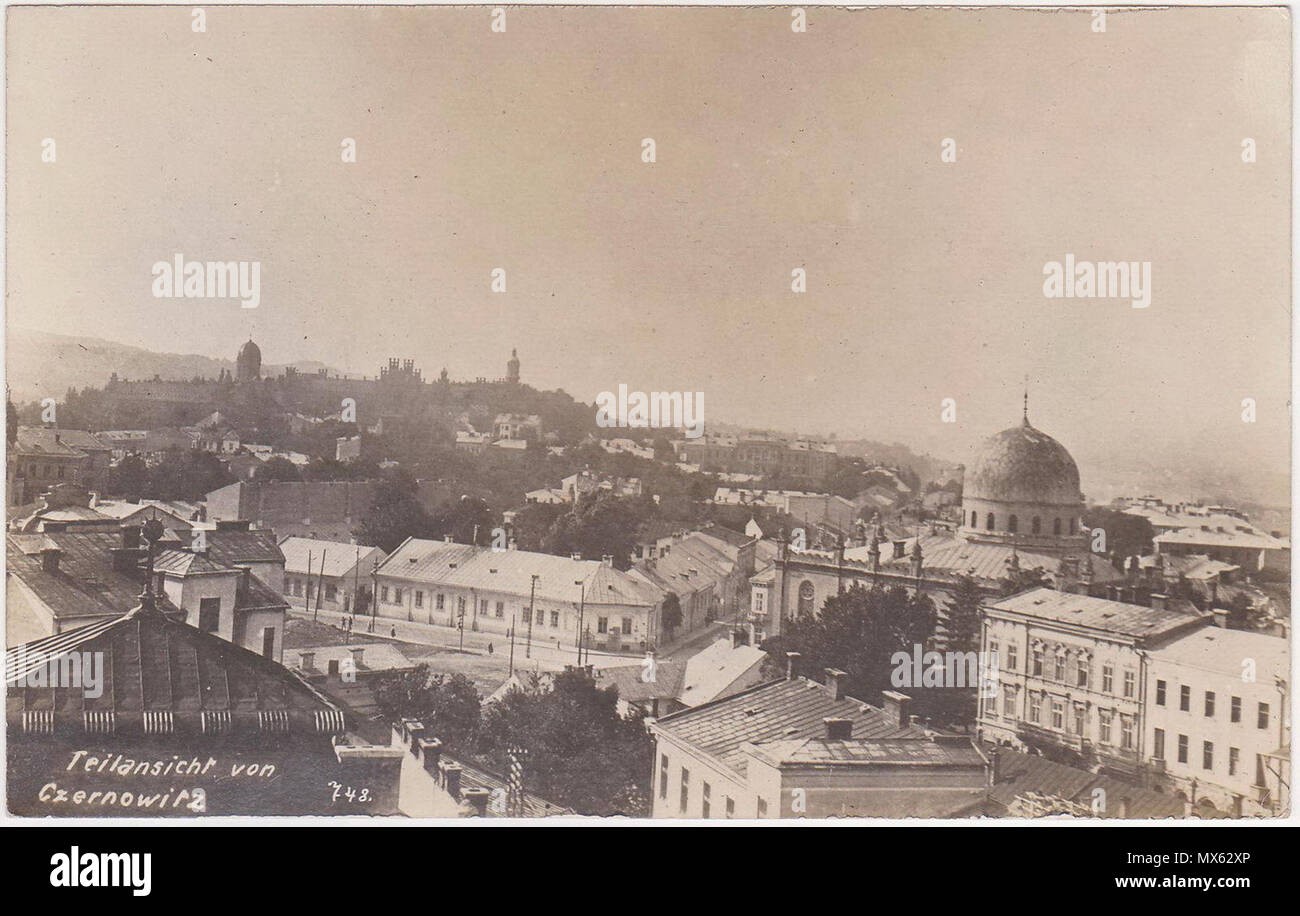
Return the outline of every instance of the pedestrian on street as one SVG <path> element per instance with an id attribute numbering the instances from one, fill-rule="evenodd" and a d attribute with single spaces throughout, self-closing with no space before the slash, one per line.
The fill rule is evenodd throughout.
<path id="1" fill-rule="evenodd" d="M 487 649 L 489 655 L 493 654 L 494 650 L 493 643 L 489 642 Z"/>

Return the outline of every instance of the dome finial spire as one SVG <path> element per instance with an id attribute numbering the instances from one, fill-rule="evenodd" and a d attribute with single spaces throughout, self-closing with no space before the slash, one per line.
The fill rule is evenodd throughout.
<path id="1" fill-rule="evenodd" d="M 1023 399 L 1022 418 L 1023 424 L 1027 426 L 1029 425 L 1027 414 L 1028 408 L 1028 376 L 1026 372 L 1024 379 L 1024 390 Z"/>

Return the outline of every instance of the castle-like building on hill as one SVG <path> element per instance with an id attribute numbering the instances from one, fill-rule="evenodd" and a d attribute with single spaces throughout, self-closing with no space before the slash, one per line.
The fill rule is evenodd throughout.
<path id="1" fill-rule="evenodd" d="M 969 575 L 986 594 L 995 594 L 1009 574 L 1041 568 L 1056 589 L 1141 601 L 1140 586 L 1115 569 L 1106 558 L 1092 555 L 1082 524 L 1084 502 L 1077 465 L 1065 446 L 1029 423 L 1027 405 L 1020 423 L 986 439 L 976 450 L 965 474 L 960 525 L 954 529 L 933 524 L 908 537 L 890 539 L 877 518 L 866 546 L 797 551 L 784 544 L 775 565 L 751 578 L 750 637 L 757 642 L 780 635 L 788 620 L 822 607 L 827 598 L 855 584 L 893 584 L 925 592 L 940 609 L 947 606 L 958 583 Z"/>
<path id="2" fill-rule="evenodd" d="M 114 372 L 104 390 L 106 425 L 178 426 L 195 423 L 214 411 L 239 414 L 277 412 L 324 418 L 338 414 L 344 398 L 355 400 L 359 415 L 371 418 L 413 416 L 428 413 L 449 415 L 477 404 L 493 404 L 522 389 L 518 350 L 512 350 L 504 377 L 490 380 L 482 376 L 472 381 L 451 381 L 445 367 L 435 381 L 426 380 L 413 359 L 390 357 L 376 376 L 349 376 L 321 370 L 303 373 L 290 365 L 275 377 L 264 375 L 261 348 L 250 337 L 236 353 L 234 372 L 223 369 L 217 378 L 171 379 L 127 379 Z"/>

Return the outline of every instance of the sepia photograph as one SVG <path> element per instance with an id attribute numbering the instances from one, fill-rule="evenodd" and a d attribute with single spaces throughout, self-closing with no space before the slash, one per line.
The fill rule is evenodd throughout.
<path id="1" fill-rule="evenodd" d="M 5 14 L 5 815 L 7 825 L 343 825 L 652 826 L 931 825 L 947 829 L 1145 825 L 1104 878 L 1160 874 L 1159 828 L 1286 824 L 1291 820 L 1293 10 L 1285 6 L 212 5 L 10 4 Z M 103 828 L 76 831 L 34 878 L 56 887 L 117 883 L 148 896 L 148 861 L 110 868 Z M 1204 834 L 1179 854 L 1246 847 Z M 1017 857 L 1046 855 L 1022 832 Z"/>

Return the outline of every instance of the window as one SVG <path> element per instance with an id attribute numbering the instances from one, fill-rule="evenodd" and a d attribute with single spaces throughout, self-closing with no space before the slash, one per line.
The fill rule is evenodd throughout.
<path id="1" fill-rule="evenodd" d="M 798 610 L 800 614 L 811 614 L 814 610 L 814 602 L 815 592 L 813 584 L 810 581 L 806 580 L 800 584 L 798 591 Z"/>
<path id="2" fill-rule="evenodd" d="M 1180 711 L 1189 711 L 1190 707 L 1190 687 L 1185 685 L 1180 687 Z"/>
<path id="3" fill-rule="evenodd" d="M 535 623 L 539 626 L 544 625 L 545 615 L 545 611 L 541 609 L 537 609 L 535 613 Z"/>
<path id="4" fill-rule="evenodd" d="M 275 640 L 276 632 L 274 627 L 267 627 L 263 629 L 263 646 L 262 653 L 265 658 L 274 658 L 275 652 Z"/>
<path id="5" fill-rule="evenodd" d="M 423 608 L 424 604 L 424 592 L 421 590 L 416 590 L 414 594 L 414 606 L 417 608 Z"/>
<path id="6" fill-rule="evenodd" d="M 1037 724 L 1040 723 L 1041 715 L 1040 708 L 1041 698 L 1032 694 L 1029 698 L 1029 716 L 1031 723 Z"/>
<path id="7" fill-rule="evenodd" d="M 974 528 L 978 527 L 978 516 L 976 511 L 972 511 L 971 515 L 970 526 Z"/>
<path id="8" fill-rule="evenodd" d="M 660 762 L 660 775 L 659 796 L 661 800 L 666 800 L 668 791 L 669 761 L 667 755 L 661 755 Z"/>
<path id="9" fill-rule="evenodd" d="M 489 601 L 486 599 L 480 599 L 478 605 L 478 613 L 483 616 L 487 616 L 489 609 Z"/>
<path id="10" fill-rule="evenodd" d="M 1053 532 L 1055 536 L 1060 536 L 1061 532 L 1061 522 L 1060 518 L 1055 518 L 1053 526 Z"/>
<path id="11" fill-rule="evenodd" d="M 1015 702 L 1015 687 L 1008 685 L 1003 687 L 1003 715 L 1008 718 L 1014 718 Z"/>
<path id="12" fill-rule="evenodd" d="M 314 598 L 316 589 L 315 588 L 315 580 L 308 580 L 307 585 L 307 596 L 309 599 Z"/>
<path id="13" fill-rule="evenodd" d="M 1073 733 L 1080 736 L 1084 735 L 1085 727 L 1085 714 L 1083 706 L 1076 703 L 1073 707 Z"/>
<path id="14" fill-rule="evenodd" d="M 1054 659 L 1054 678 L 1059 682 L 1064 682 L 1066 678 L 1065 671 L 1065 666 L 1066 658 L 1064 653 L 1057 653 Z"/>
<path id="15" fill-rule="evenodd" d="M 325 600 L 330 601 L 337 601 L 337 587 L 333 584 L 326 584 L 325 589 Z"/>
<path id="16" fill-rule="evenodd" d="M 1064 705 L 1062 700 L 1053 698 L 1051 701 L 1052 728 L 1058 730 L 1064 730 Z"/>
<path id="17" fill-rule="evenodd" d="M 1203 742 L 1202 766 L 1204 770 L 1213 770 L 1213 743 L 1208 741 Z"/>
<path id="18" fill-rule="evenodd" d="M 1136 675 L 1134 671 L 1130 670 L 1125 670 L 1123 677 L 1123 696 L 1126 698 L 1133 698 L 1135 695 Z"/>
<path id="19" fill-rule="evenodd" d="M 1216 697 L 1214 692 L 1210 691 L 1206 691 L 1204 699 L 1204 716 L 1213 718 L 1215 712 L 1215 705 Z"/>
<path id="20" fill-rule="evenodd" d="M 1036 535 L 1041 533 L 1041 518 L 1035 515 L 1032 519 L 1031 525 L 1032 533 Z"/>
<path id="21" fill-rule="evenodd" d="M 1077 520 L 1073 517 L 1071 517 L 1068 522 L 1068 532 L 1071 536 L 1075 535 L 1076 531 L 1076 526 Z"/>
<path id="22" fill-rule="evenodd" d="M 298 597 L 303 596 L 303 585 L 302 580 L 296 579 L 293 582 L 293 594 Z"/>
<path id="23" fill-rule="evenodd" d="M 765 818 L 767 814 L 767 803 L 765 799 L 759 798 L 757 801 L 757 818 Z"/>
<path id="24" fill-rule="evenodd" d="M 1121 748 L 1125 750 L 1132 750 L 1134 745 L 1134 720 L 1132 716 L 1121 715 Z"/>
<path id="25" fill-rule="evenodd" d="M 1153 753 L 1153 757 L 1158 760 L 1163 760 L 1165 747 L 1165 734 L 1163 729 L 1157 728 L 1154 730 Z"/>
<path id="26" fill-rule="evenodd" d="M 1010 533 L 1017 533 L 1018 529 L 1018 518 L 1014 513 L 1009 517 L 1008 524 L 1008 529 Z"/>
<path id="27" fill-rule="evenodd" d="M 710 816 L 710 792 L 711 794 L 710 786 L 706 781 L 702 785 L 702 811 L 701 815 L 702 819 L 708 819 Z"/>
<path id="28" fill-rule="evenodd" d="M 608 617 L 598 617 L 597 622 L 597 634 L 605 634 L 608 630 Z"/>
<path id="29" fill-rule="evenodd" d="M 735 812 L 735 803 L 733 798 L 728 796 L 724 797 L 725 807 L 725 818 L 734 818 Z"/>
<path id="30" fill-rule="evenodd" d="M 1032 672 L 1034 676 L 1043 677 L 1043 651 L 1039 648 L 1032 649 Z"/>
<path id="31" fill-rule="evenodd" d="M 436 595 L 435 604 L 436 609 L 440 611 L 445 610 L 445 595 L 441 593 Z"/>
<path id="32" fill-rule="evenodd" d="M 1188 736 L 1181 734 L 1178 737 L 1178 744 L 1177 759 L 1180 764 L 1186 764 L 1188 760 Z"/>
<path id="33" fill-rule="evenodd" d="M 1014 643 L 1007 646 L 1007 671 L 1015 671 L 1018 663 L 1018 656 L 1017 647 Z"/>
<path id="34" fill-rule="evenodd" d="M 1265 729 L 1269 727 L 1269 704 L 1262 702 L 1258 704 L 1257 715 L 1257 727 L 1260 729 Z"/>
<path id="35" fill-rule="evenodd" d="M 766 609 L 765 604 L 766 594 L 764 590 L 756 587 L 753 591 L 753 611 L 760 613 L 764 613 Z"/>
<path id="36" fill-rule="evenodd" d="M 499 619 L 503 619 L 505 606 L 504 601 L 497 601 L 495 605 L 495 616 Z"/>
<path id="37" fill-rule="evenodd" d="M 1086 660 L 1082 657 L 1078 658 L 1077 678 L 1076 685 L 1081 688 L 1087 688 L 1089 685 L 1089 668 Z"/>
<path id="38" fill-rule="evenodd" d="M 1239 749 L 1235 747 L 1230 747 L 1228 759 L 1228 775 L 1234 776 L 1238 773 L 1240 753 Z"/>
<path id="39" fill-rule="evenodd" d="M 466 608 L 466 598 L 463 596 L 457 596 L 457 614 L 460 618 L 464 616 Z"/>
<path id="40" fill-rule="evenodd" d="M 997 701 L 995 696 L 989 696 L 984 698 L 983 706 L 984 706 L 985 715 L 989 717 L 997 717 Z"/>
<path id="41" fill-rule="evenodd" d="M 986 529 L 990 531 L 995 530 L 995 515 L 992 513 L 988 513 L 986 517 Z"/>
<path id="42" fill-rule="evenodd" d="M 560 626 L 560 614 L 557 610 L 550 613 L 550 626 L 557 628 Z"/>
<path id="43" fill-rule="evenodd" d="M 688 769 L 682 767 L 680 781 L 680 790 L 679 809 L 682 814 L 687 812 L 689 796 L 689 773 Z"/>
<path id="44" fill-rule="evenodd" d="M 206 633 L 218 633 L 220 618 L 220 597 L 200 598 L 199 621 L 199 629 Z"/>
<path id="45" fill-rule="evenodd" d="M 1111 728 L 1113 711 L 1103 709 L 1098 711 L 1099 724 L 1098 731 L 1098 737 L 1100 742 L 1108 745 L 1111 741 Z"/>
<path id="46" fill-rule="evenodd" d="M 1230 704 L 1230 721 L 1233 723 L 1239 723 L 1241 720 L 1242 702 L 1240 697 L 1232 696 Z"/>
<path id="47" fill-rule="evenodd" d="M 399 587 L 394 587 L 394 603 L 399 605 L 403 603 L 403 589 Z"/>
<path id="48" fill-rule="evenodd" d="M 631 635 L 633 627 L 632 617 L 622 617 L 622 633 L 625 635 Z"/>
<path id="49" fill-rule="evenodd" d="M 1167 685 L 1164 680 L 1156 680 L 1156 692 L 1155 701 L 1157 706 L 1165 706 L 1166 702 Z"/>

